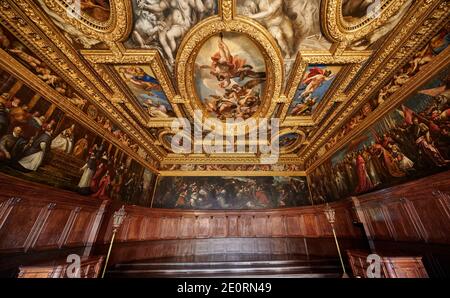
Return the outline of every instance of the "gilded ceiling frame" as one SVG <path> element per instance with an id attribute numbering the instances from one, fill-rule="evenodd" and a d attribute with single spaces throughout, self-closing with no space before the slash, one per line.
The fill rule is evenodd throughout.
<path id="1" fill-rule="evenodd" d="M 226 163 L 230 164 L 247 163 L 256 163 L 260 160 L 255 156 L 242 155 L 215 156 L 199 155 L 185 156 L 166 153 L 148 132 L 142 133 L 142 125 L 149 127 L 170 127 L 170 121 L 147 121 L 131 102 L 121 102 L 124 98 L 120 88 L 114 83 L 114 79 L 101 64 L 88 65 L 81 57 L 92 54 L 88 51 L 82 51 L 80 55 L 46 16 L 36 10 L 36 5 L 24 0 L 0 0 L 1 10 L 0 15 L 19 32 L 21 39 L 34 46 L 43 57 L 61 73 L 65 73 L 64 78 L 82 92 L 94 104 L 107 113 L 113 116 L 123 129 L 128 134 L 154 158 L 163 163 Z M 444 0 L 418 0 L 411 12 L 407 15 L 381 49 L 375 52 L 371 60 L 372 64 L 362 72 L 357 82 L 348 91 L 344 90 L 359 71 L 362 65 L 350 60 L 356 55 L 365 56 L 366 60 L 371 53 L 351 52 L 344 50 L 349 42 L 357 39 L 359 35 L 343 31 L 345 27 L 339 28 L 341 34 L 330 32 L 326 33 L 337 37 L 336 43 L 331 51 L 318 56 L 318 59 L 347 59 L 349 69 L 339 75 L 340 85 L 336 84 L 323 100 L 323 105 L 310 117 L 287 117 L 282 123 L 282 128 L 295 129 L 317 127 L 297 154 L 281 155 L 279 163 L 290 164 L 294 163 L 303 164 L 337 131 L 342 124 L 352 116 L 352 112 L 368 100 L 369 93 L 377 88 L 407 56 L 414 52 L 421 39 L 432 31 L 449 10 L 443 6 Z M 124 33 L 132 27 L 127 20 L 123 36 L 117 34 L 103 37 L 111 28 L 90 33 L 107 40 L 108 50 L 117 59 L 127 53 L 143 51 L 125 49 L 121 42 L 128 35 Z M 306 68 L 305 64 L 302 70 L 298 68 L 288 81 L 291 85 L 274 100 L 278 104 L 282 103 L 285 114 L 293 98 L 289 99 L 289 88 L 296 90 Z M 225 24 L 242 17 L 236 17 L 236 4 L 234 0 L 221 0 L 219 4 L 219 15 Z M 188 107 L 188 102 L 174 91 L 173 96 L 169 101 L 176 103 L 180 113 Z M 342 0 L 327 0 L 322 7 L 322 15 L 327 14 L 331 6 L 337 9 L 337 3 L 341 4 Z M 332 116 L 325 117 L 333 102 L 342 102 Z M 417 25 L 431 15 L 426 10 L 433 10 L 432 20 L 418 29 Z M 361 35 L 367 34 L 369 25 L 365 25 L 357 31 Z M 114 5 L 127 5 L 130 0 L 114 0 Z M 171 81 L 163 64 L 159 76 L 166 76 Z M 302 51 L 297 60 L 307 57 L 307 52 Z M 327 22 L 321 26 L 330 26 L 332 18 L 327 18 Z M 90 27 L 83 23 L 84 29 L 79 29 L 86 33 Z M 420 34 L 413 34 L 410 42 L 408 38 L 415 29 Z M 330 12 L 336 22 L 337 11 Z M 154 55 L 162 64 L 160 53 Z M 391 6 L 389 14 L 396 10 Z M 371 23 L 372 29 L 379 25 Z M 388 9 L 382 15 L 388 16 Z M 297 85 L 291 81 L 298 80 Z M 108 22 L 112 22 L 113 15 Z"/>
<path id="2" fill-rule="evenodd" d="M 281 147 L 280 150 L 280 154 L 288 154 L 293 152 L 299 148 L 304 143 L 306 139 L 306 135 L 304 131 L 297 127 L 288 127 L 290 128 L 285 128 L 279 131 L 279 133 L 272 138 L 272 141 L 277 138 L 279 139 L 283 136 L 288 134 L 293 133 L 297 134 L 299 137 L 294 143 L 290 145 L 285 148 Z"/>
<path id="3" fill-rule="evenodd" d="M 297 121 L 305 121 L 310 120 L 313 125 L 318 124 L 325 113 L 331 108 L 333 103 L 343 101 L 347 98 L 344 92 L 345 87 L 352 79 L 359 69 L 363 67 L 364 63 L 371 55 L 373 51 L 346 51 L 338 55 L 334 55 L 328 51 L 318 54 L 317 51 L 303 51 L 298 53 L 290 76 L 287 82 L 284 93 L 286 96 L 286 101 L 282 110 L 280 118 L 285 120 L 282 122 L 294 123 Z M 287 116 L 289 108 L 294 100 L 295 94 L 303 78 L 308 66 L 312 64 L 337 65 L 344 67 L 339 72 L 337 77 L 317 108 L 311 116 Z"/>
<path id="4" fill-rule="evenodd" d="M 109 42 L 114 42 L 123 40 L 128 36 L 131 30 L 132 18 L 132 5 L 131 0 L 113 0 L 109 1 L 110 5 L 110 16 L 108 20 L 104 22 L 99 21 L 82 12 L 78 13 L 74 5 L 72 0 L 43 0 L 46 6 L 54 12 L 66 22 L 93 39 Z"/>
<path id="5" fill-rule="evenodd" d="M 251 39 L 259 49 L 265 60 L 267 80 L 265 86 L 265 91 L 262 97 L 262 105 L 252 117 L 244 121 L 246 124 L 250 119 L 267 118 L 272 115 L 281 97 L 284 74 L 281 53 L 274 39 L 264 27 L 255 21 L 245 17 L 232 16 L 231 18 L 219 14 L 219 16 L 210 17 L 204 20 L 192 28 L 184 38 L 179 48 L 177 55 L 176 79 L 178 88 L 180 95 L 188 104 L 186 106 L 190 117 L 194 117 L 194 110 L 202 110 L 205 117 L 208 117 L 208 113 L 201 102 L 195 89 L 194 76 L 194 71 L 195 59 L 199 50 L 210 37 L 223 32 L 229 32 L 240 33 Z"/>
<path id="6" fill-rule="evenodd" d="M 84 57 L 93 64 L 99 65 L 108 69 L 109 75 L 114 81 L 117 87 L 115 97 L 124 99 L 124 103 L 130 110 L 134 116 L 141 119 L 141 124 L 147 127 L 165 127 L 170 126 L 172 122 L 175 118 L 155 118 L 150 116 L 139 103 L 128 87 L 124 84 L 123 80 L 113 67 L 122 65 L 149 66 L 162 87 L 163 91 L 174 110 L 177 117 L 183 117 L 179 105 L 184 103 L 176 93 L 160 54 L 157 50 L 142 50 L 126 49 L 120 46 L 120 54 L 112 51 L 98 50 L 87 50 L 81 51 Z M 111 72 L 115 73 L 112 76 Z"/>
<path id="7" fill-rule="evenodd" d="M 369 14 L 359 20 L 352 22 L 348 22 L 343 18 L 342 9 L 343 0 L 322 0 L 321 5 L 321 15 L 327 18 L 321 17 L 321 26 L 323 34 L 331 41 L 345 45 L 344 47 L 354 41 L 359 40 L 386 23 L 391 17 L 393 17 L 408 0 L 380 0 L 381 11 L 379 14 L 375 13 Z"/>

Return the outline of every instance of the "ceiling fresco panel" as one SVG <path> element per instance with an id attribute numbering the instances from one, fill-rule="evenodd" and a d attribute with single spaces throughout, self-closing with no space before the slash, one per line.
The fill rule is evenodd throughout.
<path id="1" fill-rule="evenodd" d="M 140 106 L 145 110 L 151 118 L 163 118 L 176 117 L 173 108 L 164 92 L 160 83 L 153 72 L 151 67 L 143 65 L 117 65 L 113 67 L 117 71 L 121 78 L 136 98 Z"/>
<path id="2" fill-rule="evenodd" d="M 261 23 L 272 35 L 276 39 L 285 59 L 295 59 L 299 50 L 329 50 L 332 44 L 323 37 L 320 28 L 320 0 L 289 0 L 285 1 L 279 0 L 266 1 L 260 0 L 237 0 L 237 12 Z"/>
<path id="3" fill-rule="evenodd" d="M 311 116 L 319 104 L 324 100 L 327 93 L 337 76 L 342 67 L 343 66 L 331 65 L 322 65 L 319 64 L 315 65 L 309 65 L 306 70 L 305 74 L 296 92 L 288 112 L 288 116 Z"/>
<path id="4" fill-rule="evenodd" d="M 212 0 L 203 1 L 199 0 L 164 1 L 152 0 L 132 0 L 134 21 L 131 35 L 124 45 L 129 48 L 147 48 L 158 49 L 170 67 L 174 66 L 178 48 L 183 38 L 190 29 L 202 20 L 217 13 L 218 9 L 218 1 Z"/>

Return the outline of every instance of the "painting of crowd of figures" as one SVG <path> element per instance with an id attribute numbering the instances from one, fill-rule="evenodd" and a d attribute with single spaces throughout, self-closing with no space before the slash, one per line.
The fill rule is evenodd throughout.
<path id="1" fill-rule="evenodd" d="M 68 116 L 56 106 L 4 71 L 0 69 L 0 172 L 11 175 L 34 182 L 41 183 L 76 192 L 94 199 L 104 199 L 121 200 L 127 203 L 149 206 L 151 202 L 152 186 L 154 175 L 115 146 L 109 143 L 100 135 L 91 131 Z M 103 120 L 104 125 L 110 128 L 112 134 L 119 129 Z"/>
<path id="2" fill-rule="evenodd" d="M 335 200 L 387 187 L 449 169 L 450 165 L 450 70 L 446 69 L 421 87 L 402 103 L 372 125 L 328 160 L 320 165 L 309 177 L 312 196 L 316 202 Z"/>
<path id="3" fill-rule="evenodd" d="M 160 177 L 157 183 L 153 206 L 155 208 L 207 209 L 232 209 L 236 210 L 249 209 L 260 209 L 294 207 L 311 204 L 307 182 L 305 177 Z"/>

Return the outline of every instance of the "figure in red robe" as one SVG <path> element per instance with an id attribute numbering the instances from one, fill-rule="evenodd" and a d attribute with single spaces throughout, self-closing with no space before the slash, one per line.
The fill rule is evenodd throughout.
<path id="1" fill-rule="evenodd" d="M 357 194 L 366 192 L 370 190 L 374 187 L 367 172 L 367 171 L 364 159 L 361 154 L 358 154 L 356 161 L 356 170 L 358 178 L 358 184 L 356 189 L 355 192 Z"/>
<path id="2" fill-rule="evenodd" d="M 107 170 L 107 167 L 105 163 L 105 160 L 102 160 L 97 167 L 96 171 L 91 181 L 90 185 L 90 189 L 92 193 L 96 193 L 98 191 L 99 187 L 99 183 L 102 177 L 103 177 Z"/>
<path id="3" fill-rule="evenodd" d="M 266 194 L 261 188 L 262 187 L 258 187 L 257 191 L 255 192 L 255 196 L 256 198 L 262 205 L 267 206 L 270 204 L 269 199 Z"/>
<path id="4" fill-rule="evenodd" d="M 103 198 L 109 198 L 108 193 L 108 189 L 111 182 L 111 177 L 108 170 L 105 174 L 102 178 L 99 183 L 98 191 L 94 194 L 93 193 L 92 197 Z"/>

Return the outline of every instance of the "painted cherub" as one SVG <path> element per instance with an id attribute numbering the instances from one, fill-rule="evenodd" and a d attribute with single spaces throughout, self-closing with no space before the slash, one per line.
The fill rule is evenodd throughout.
<path id="1" fill-rule="evenodd" d="M 0 47 L 4 49 L 5 49 L 9 48 L 10 44 L 11 44 L 9 39 L 8 38 L 4 33 L 3 29 L 1 27 L 0 29 Z"/>
<path id="2" fill-rule="evenodd" d="M 10 52 L 16 55 L 22 60 L 28 64 L 28 65 L 34 69 L 39 66 L 40 66 L 42 62 L 34 57 L 28 54 L 23 51 L 23 45 L 19 44 L 20 43 L 15 43 L 13 46 L 13 48 L 8 50 Z"/>
<path id="3" fill-rule="evenodd" d="M 61 79 L 57 76 L 52 74 L 52 72 L 49 68 L 43 67 L 37 67 L 36 70 L 37 74 L 38 72 L 38 77 L 42 79 L 45 83 L 52 86 L 56 86 L 57 82 Z"/>

